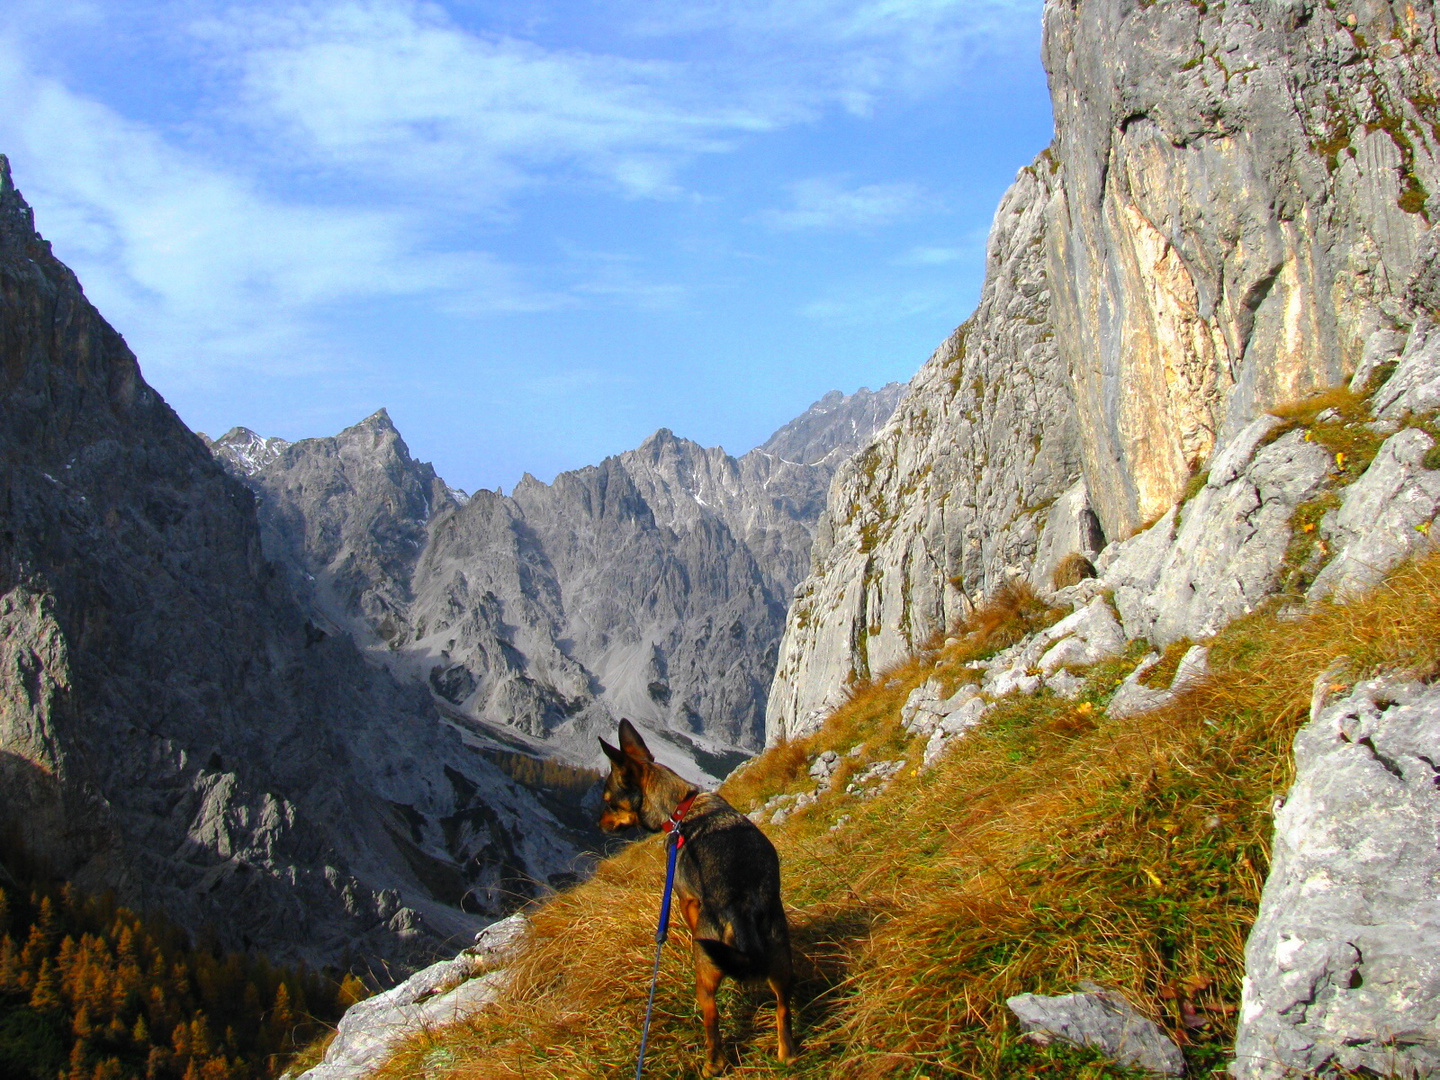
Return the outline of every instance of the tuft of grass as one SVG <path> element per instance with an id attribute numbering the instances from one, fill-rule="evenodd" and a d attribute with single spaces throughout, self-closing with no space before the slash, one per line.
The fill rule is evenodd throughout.
<path id="1" fill-rule="evenodd" d="M 1158 689 L 1168 688 L 1172 684 L 1180 663 L 1186 653 L 1195 643 L 1187 637 L 1175 641 L 1165 648 L 1159 661 L 1142 675 L 1139 680 L 1142 685 Z"/>
<path id="2" fill-rule="evenodd" d="M 1383 669 L 1434 673 L 1440 660 L 1440 555 L 1404 567 L 1367 598 L 1286 619 L 1261 611 L 1236 622 L 1210 642 L 1212 676 L 1161 710 L 1119 722 L 1104 716 L 1103 704 L 1146 647 L 1092 668 L 1077 702 L 1043 694 L 1005 699 L 935 767 L 921 773 L 897 718 L 906 693 L 925 679 L 964 666 L 1054 614 L 1021 594 L 974 618 L 949 639 L 862 688 L 804 746 L 801 763 L 817 750 L 865 744 L 863 758 L 904 755 L 911 763 L 877 799 L 828 793 L 817 806 L 767 830 L 779 848 L 796 952 L 799 1061 L 777 1065 L 768 993 L 729 986 L 722 998 L 723 1033 L 743 1077 L 1124 1076 L 1094 1054 L 1063 1047 L 1039 1048 L 1020 1039 L 1003 1001 L 1018 992 L 1064 993 L 1084 978 L 1113 987 L 1171 1032 L 1185 1052 L 1191 1075 L 1207 1075 L 1229 1060 L 1244 952 L 1268 861 L 1272 802 L 1291 782 L 1290 742 L 1308 710 L 1313 679 L 1340 657 L 1356 679 Z M 594 878 L 537 909 L 530 942 L 497 1006 L 475 1019 L 413 1040 L 386 1066 L 383 1076 L 560 1078 L 623 1075 L 632 1068 L 648 980 L 664 850 L 653 837 L 604 862 Z M 693 975 L 682 929 L 664 954 L 647 1068 L 654 1077 L 679 1078 L 699 1071 L 702 1040 L 691 997 Z M 725 790 L 728 797 L 758 799 L 799 778 L 795 744 L 772 749 Z"/>
<path id="3" fill-rule="evenodd" d="M 1052 588 L 1059 589 L 1078 584 L 1079 581 L 1095 577 L 1097 573 L 1096 568 L 1089 558 L 1082 553 L 1074 552 L 1059 560 L 1051 576 Z"/>

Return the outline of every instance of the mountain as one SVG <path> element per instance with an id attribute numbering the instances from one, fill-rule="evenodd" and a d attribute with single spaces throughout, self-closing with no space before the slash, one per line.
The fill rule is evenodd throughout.
<path id="1" fill-rule="evenodd" d="M 198 437 L 224 465 L 239 476 L 250 476 L 274 460 L 289 444 L 286 440 L 276 437 L 265 438 L 247 428 L 238 426 L 233 428 L 218 439 L 212 440 L 204 432 L 197 432 Z"/>
<path id="2" fill-rule="evenodd" d="M 996 212 L 980 306 L 912 379 L 910 394 L 870 449 L 838 471 L 817 534 L 812 569 L 791 608 L 767 710 L 767 737 L 772 741 L 807 731 L 846 695 L 850 683 L 896 664 L 1014 575 L 1045 587 L 1058 560 L 1126 537 L 1161 517 L 1214 462 L 1216 450 L 1268 409 L 1393 361 L 1432 308 L 1415 290 L 1432 277 L 1440 172 L 1433 88 L 1439 75 L 1429 11 L 1377 2 L 1340 12 L 1304 0 L 1211 5 L 1084 0 L 1046 5 L 1044 52 L 1056 116 L 1056 139 L 1018 178 Z"/>
<path id="3" fill-rule="evenodd" d="M 159 908 L 192 929 L 213 928 L 224 945 L 324 964 L 356 952 L 405 966 L 550 884 L 572 880 L 587 838 L 565 827 L 540 797 L 514 783 L 441 720 L 429 697 L 362 657 L 347 634 L 326 632 L 286 585 L 285 569 L 265 559 L 254 495 L 226 472 L 143 378 L 131 350 L 86 299 L 76 277 L 53 256 L 0 156 L 0 587 L 0 827 L 15 833 L 35 857 L 86 889 L 114 888 L 129 906 Z M 390 566 L 348 533 L 326 549 L 357 589 Z M 221 441 L 253 463 L 277 446 L 228 437 Z M 410 505 L 388 509 L 401 539 Z"/>
<path id="4" fill-rule="evenodd" d="M 527 475 L 508 496 L 484 490 L 462 500 L 426 464 L 415 461 L 384 410 L 333 437 L 289 443 L 255 469 L 257 436 L 229 434 L 211 448 L 257 494 L 265 549 L 324 627 L 349 634 L 402 680 L 425 686 L 448 717 L 474 738 L 590 762 L 596 733 L 608 733 L 623 714 L 661 735 L 671 757 L 702 773 L 721 775 L 761 742 L 765 698 L 789 596 L 809 565 L 809 551 L 829 482 L 838 464 L 865 443 L 893 411 L 905 388 L 893 383 L 875 392 L 829 393 L 760 447 L 738 458 L 660 430 L 636 449 L 543 483 Z"/>

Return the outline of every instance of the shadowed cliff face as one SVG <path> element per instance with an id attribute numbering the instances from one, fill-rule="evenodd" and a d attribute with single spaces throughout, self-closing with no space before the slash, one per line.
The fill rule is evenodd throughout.
<path id="1" fill-rule="evenodd" d="M 1045 586 L 1057 559 L 1129 535 L 1178 500 L 1191 474 L 1262 411 L 1397 356 L 1421 308 L 1405 299 L 1411 274 L 1434 274 L 1422 252 L 1429 220 L 1440 212 L 1435 103 L 1440 74 L 1433 6 L 1371 0 L 1342 10 L 1304 0 L 1256 0 L 1207 5 L 1106 0 L 1050 0 L 1045 13 L 1045 58 L 1056 116 L 1056 140 L 1006 193 L 992 230 L 981 306 L 913 379 L 909 397 L 869 451 L 837 475 L 818 534 L 812 570 L 790 612 L 767 712 L 767 739 L 800 733 L 842 698 L 847 685 L 901 659 L 1012 574 Z"/>
<path id="2" fill-rule="evenodd" d="M 540 879 L 569 870 L 575 849 L 555 820 L 443 728 L 426 698 L 365 664 L 345 636 L 316 634 L 262 552 L 253 495 L 226 474 L 141 377 L 133 355 L 85 298 L 75 277 L 51 255 L 0 157 L 0 756 L 0 815 L 50 861 L 88 886 L 114 885 L 131 903 L 160 905 L 188 926 L 214 925 L 229 943 L 317 961 L 334 961 L 350 947 L 403 961 L 474 922 L 457 907 L 499 913 L 526 874 Z"/>

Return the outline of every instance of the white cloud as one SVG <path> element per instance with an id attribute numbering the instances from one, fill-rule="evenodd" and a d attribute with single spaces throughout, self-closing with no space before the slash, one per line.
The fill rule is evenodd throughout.
<path id="1" fill-rule="evenodd" d="M 696 0 L 683 4 L 655 4 L 642 0 L 630 5 L 634 26 L 642 33 L 670 36 L 708 34 L 726 36 L 757 70 L 768 57 L 775 66 L 769 76 L 802 102 L 835 101 L 856 114 L 868 114 L 880 94 L 897 91 L 921 91 L 962 78 L 979 55 L 1019 45 L 1030 46 L 1038 35 L 1043 0 Z"/>
<path id="2" fill-rule="evenodd" d="M 759 215 L 760 220 L 776 228 L 788 230 L 864 230 L 884 225 L 917 212 L 932 202 L 917 185 L 910 183 L 871 184 L 848 188 L 831 179 L 813 178 L 789 185 L 792 203 L 789 208 L 769 210 Z"/>
<path id="3" fill-rule="evenodd" d="M 677 167 L 697 154 L 727 150 L 738 134 L 770 129 L 792 118 L 784 108 L 763 111 L 713 99 L 685 65 L 545 47 L 518 39 L 467 32 L 434 6 L 399 0 L 369 0 L 303 8 L 267 18 L 247 9 L 199 27 L 238 73 L 240 97 L 231 114 L 315 164 L 406 189 L 412 197 L 459 200 L 469 207 L 499 201 L 519 188 L 569 173 L 604 180 L 630 195 L 673 196 Z"/>
<path id="4" fill-rule="evenodd" d="M 969 50 L 1009 39 L 1038 18 L 1039 0 L 700 0 L 681 4 L 616 0 L 591 29 L 592 46 L 544 44 L 475 29 L 422 0 L 139 0 L 122 6 L 95 0 L 14 0 L 0 16 L 0 140 L 60 257 L 75 266 L 96 304 L 128 335 L 147 365 L 191 381 L 238 369 L 282 373 L 353 362 L 334 343 L 338 309 L 401 297 L 440 317 L 586 306 L 668 310 L 693 302 L 693 287 L 653 278 L 646 265 L 615 260 L 521 269 L 492 254 L 482 228 L 528 219 L 524 199 L 582 187 L 634 199 L 696 198 L 696 158 L 730 152 L 755 136 L 812 120 L 837 107 L 861 114 L 883 94 L 954 76 Z M 934 200 L 912 183 L 854 185 L 814 178 L 789 188 L 790 204 L 758 216 L 782 230 L 871 230 L 925 209 Z M 129 80 L 118 94 L 86 70 L 86 60 L 121 40 L 137 56 L 154 44 L 154 78 Z"/>
<path id="5" fill-rule="evenodd" d="M 148 127 L 132 122 L 32 71 L 14 51 L 0 43 L 0 142 L 11 154 L 18 185 L 40 209 L 37 225 L 57 242 L 57 255 L 76 268 L 93 300 L 120 328 L 144 341 L 146 364 L 189 369 L 204 364 L 291 367 L 316 352 L 308 333 L 313 311 L 326 305 L 380 296 L 436 294 L 453 302 L 505 309 L 543 304 L 516 282 L 512 273 L 482 252 L 427 252 L 412 215 L 402 210 L 348 208 L 287 201 L 167 143 Z"/>

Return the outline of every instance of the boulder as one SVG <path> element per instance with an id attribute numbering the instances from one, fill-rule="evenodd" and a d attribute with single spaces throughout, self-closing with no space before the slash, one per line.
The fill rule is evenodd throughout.
<path id="1" fill-rule="evenodd" d="M 1385 575 L 1409 557 L 1432 545 L 1428 529 L 1440 508 L 1440 472 L 1425 467 L 1425 458 L 1435 443 L 1427 433 L 1409 427 L 1388 438 L 1364 474 L 1344 491 L 1340 507 L 1323 518 L 1321 525 L 1328 546 L 1337 553 L 1316 577 L 1307 595 L 1312 599 L 1329 596 L 1351 598 L 1379 584 Z"/>
<path id="2" fill-rule="evenodd" d="M 1023 994 L 1008 998 L 1006 1002 L 1031 1040 L 1045 1046 L 1056 1040 L 1096 1050 L 1125 1067 L 1172 1077 L 1184 1076 L 1185 1070 L 1182 1052 L 1157 1024 L 1141 1015 L 1118 993 L 1086 983 L 1078 993 L 1054 996 Z"/>
<path id="3" fill-rule="evenodd" d="M 1296 779 L 1276 815 L 1272 862 L 1247 952 L 1233 1075 L 1241 1080 L 1265 1080 L 1348 1071 L 1407 1077 L 1440 1075 L 1440 761 L 1440 690 L 1396 677 L 1363 682 L 1338 701 L 1326 703 L 1326 686 L 1318 686 L 1311 719 L 1295 737 Z"/>

